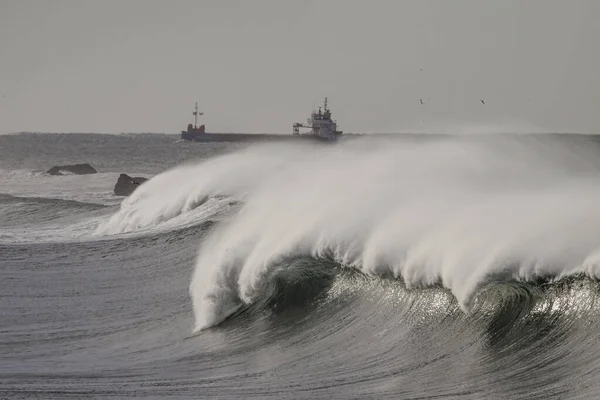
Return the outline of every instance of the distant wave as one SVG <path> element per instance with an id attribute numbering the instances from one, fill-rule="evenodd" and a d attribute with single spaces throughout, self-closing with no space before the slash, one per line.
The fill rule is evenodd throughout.
<path id="1" fill-rule="evenodd" d="M 110 212 L 111 207 L 107 205 L 69 200 L 55 198 L 16 196 L 0 193 L 0 243 L 23 243 L 72 240 L 79 238 L 88 237 L 100 220 L 104 219 L 107 212 Z"/>
<path id="2" fill-rule="evenodd" d="M 94 209 L 100 209 L 110 207 L 109 205 L 65 199 L 58 198 L 19 196 L 8 194 L 0 193 L 0 204 L 32 203 L 50 206 L 54 205 L 63 208 L 82 208 L 87 210 Z"/>
<path id="3" fill-rule="evenodd" d="M 38 197 L 16 196 L 0 193 L 0 217 L 3 227 L 37 225 L 43 224 L 58 220 L 67 218 L 71 219 L 75 216 L 82 216 L 95 211 L 102 210 L 110 207 L 107 205 L 70 200 L 53 198 Z"/>

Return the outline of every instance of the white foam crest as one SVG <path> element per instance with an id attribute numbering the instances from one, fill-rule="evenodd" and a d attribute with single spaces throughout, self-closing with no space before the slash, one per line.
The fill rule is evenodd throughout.
<path id="1" fill-rule="evenodd" d="M 176 192 L 180 206 L 165 210 L 183 210 L 182 203 L 212 193 L 244 194 L 246 203 L 237 215 L 214 232 L 202 246 L 190 288 L 198 330 L 216 324 L 244 303 L 251 303 L 261 292 L 265 278 L 285 257 L 296 255 L 334 256 L 339 262 L 373 275 L 393 275 L 403 279 L 410 288 L 440 283 L 450 289 L 467 311 L 474 294 L 481 285 L 495 279 L 532 279 L 539 276 L 558 277 L 579 273 L 597 277 L 600 248 L 600 186 L 597 154 L 594 146 L 578 147 L 554 138 L 526 138 L 495 136 L 482 138 L 463 137 L 431 138 L 420 140 L 358 139 L 337 145 L 310 149 L 290 146 L 260 147 L 219 158 L 211 162 L 167 173 L 160 182 L 169 186 L 179 173 L 197 186 Z M 141 191 L 130 205 L 138 205 L 147 196 L 154 202 L 149 193 Z"/>
<path id="2" fill-rule="evenodd" d="M 215 196 L 226 196 L 238 200 L 242 199 L 251 191 L 259 187 L 262 180 L 269 176 L 272 172 L 286 167 L 287 161 L 295 155 L 281 152 L 278 146 L 256 149 L 252 152 L 243 151 L 235 155 L 227 155 L 195 164 L 184 165 L 157 175 L 142 185 L 122 202 L 120 210 L 107 221 L 101 224 L 97 230 L 97 234 L 113 234 L 131 232 L 153 227 L 193 210 Z M 296 149 L 295 156 L 300 157 L 300 149 Z"/>

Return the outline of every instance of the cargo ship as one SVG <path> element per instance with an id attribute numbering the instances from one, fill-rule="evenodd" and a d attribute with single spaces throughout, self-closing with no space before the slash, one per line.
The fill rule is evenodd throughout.
<path id="1" fill-rule="evenodd" d="M 318 110 L 313 111 L 306 123 L 294 123 L 293 128 L 292 135 L 276 134 L 211 133 L 207 132 L 204 124 L 198 126 L 198 117 L 205 114 L 198 111 L 198 103 L 195 104 L 194 117 L 194 124 L 189 123 L 186 130 L 181 132 L 181 139 L 186 141 L 197 142 L 225 142 L 256 141 L 277 141 L 309 138 L 318 139 L 326 141 L 336 141 L 342 133 L 342 131 L 337 130 L 337 123 L 331 119 L 331 111 L 328 107 L 327 98 L 325 98 L 323 108 L 319 107 Z M 301 127 L 311 129 L 307 132 L 300 132 Z"/>

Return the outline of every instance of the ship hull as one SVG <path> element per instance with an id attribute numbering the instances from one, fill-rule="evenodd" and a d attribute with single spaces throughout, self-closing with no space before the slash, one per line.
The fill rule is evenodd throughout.
<path id="1" fill-rule="evenodd" d="M 307 134 L 299 135 L 269 134 L 241 134 L 233 133 L 229 134 L 221 133 L 211 133 L 195 134 L 184 131 L 181 134 L 181 139 L 192 142 L 253 142 L 276 141 L 305 140 L 309 139 L 327 142 L 333 142 L 337 140 L 337 138 L 330 138 Z"/>

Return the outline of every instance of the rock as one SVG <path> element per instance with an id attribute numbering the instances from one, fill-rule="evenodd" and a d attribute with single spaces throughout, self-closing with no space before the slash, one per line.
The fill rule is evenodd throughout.
<path id="1" fill-rule="evenodd" d="M 126 174 L 120 174 L 117 182 L 114 188 L 114 194 L 118 196 L 128 196 L 132 193 L 144 182 L 149 179 L 142 177 L 131 177 Z"/>
<path id="2" fill-rule="evenodd" d="M 72 174 L 82 175 L 85 174 L 93 174 L 98 172 L 89 164 L 85 163 L 86 164 L 78 164 L 62 166 L 54 166 L 46 172 L 51 175 L 62 175 L 71 173 Z"/>

